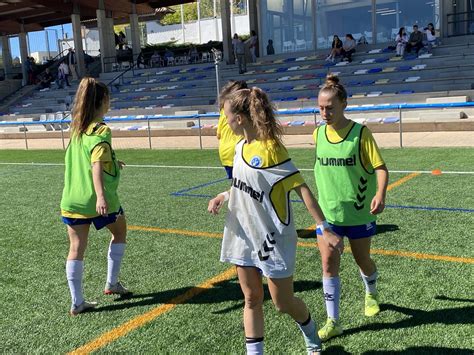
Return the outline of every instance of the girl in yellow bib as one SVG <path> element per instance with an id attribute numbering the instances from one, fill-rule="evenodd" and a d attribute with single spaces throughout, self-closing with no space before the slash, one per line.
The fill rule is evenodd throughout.
<path id="1" fill-rule="evenodd" d="M 221 261 L 236 265 L 240 285 L 244 296 L 244 322 L 247 354 L 263 354 L 264 325 L 263 306 L 264 294 L 262 282 L 262 273 L 268 280 L 268 287 L 275 307 L 281 312 L 290 315 L 297 323 L 303 335 L 308 353 L 320 353 L 321 344 L 316 332 L 316 326 L 304 302 L 295 296 L 293 290 L 293 276 L 295 265 L 297 237 L 289 196 L 291 190 L 295 190 L 303 200 L 309 212 L 319 225 L 326 225 L 324 216 L 317 202 L 299 172 L 293 164 L 281 140 L 282 129 L 274 114 L 274 109 L 267 96 L 262 90 L 255 88 L 239 90 L 227 96 L 224 103 L 224 110 L 229 126 L 235 134 L 244 137 L 236 146 L 235 151 L 233 178 L 230 190 L 220 194 L 209 202 L 208 211 L 213 214 L 217 214 L 224 202 L 229 200 L 221 252 Z M 342 240 L 328 229 L 322 231 L 332 249 L 342 253 Z"/>
<path id="2" fill-rule="evenodd" d="M 220 115 L 217 130 L 217 138 L 219 142 L 219 156 L 222 164 L 227 174 L 228 179 L 232 179 L 233 162 L 235 150 L 235 146 L 242 138 L 242 137 L 234 133 L 229 126 L 223 109 L 224 102 L 227 96 L 233 92 L 242 89 L 246 89 L 247 85 L 245 81 L 229 81 L 222 89 L 219 96 L 219 105 Z"/>
<path id="3" fill-rule="evenodd" d="M 72 301 L 70 315 L 76 315 L 96 306 L 97 302 L 88 302 L 84 300 L 82 285 L 84 265 L 83 261 L 91 223 L 98 230 L 106 226 L 112 234 L 112 238 L 108 252 L 108 267 L 107 278 L 104 293 L 124 295 L 130 293 L 118 280 L 120 268 L 126 245 L 126 220 L 117 193 L 121 167 L 125 164 L 116 160 L 111 144 L 111 131 L 103 121 L 103 117 L 109 108 L 109 92 L 106 85 L 97 81 L 93 78 L 83 78 L 80 83 L 76 95 L 72 117 L 70 142 L 65 154 L 65 179 L 61 205 L 62 220 L 66 224 L 70 242 L 70 246 L 66 264 L 66 273 Z"/>
<path id="4" fill-rule="evenodd" d="M 321 115 L 326 124 L 317 128 L 314 133 L 316 149 L 315 178 L 318 191 L 318 199 L 331 229 L 338 235 L 348 237 L 352 253 L 357 264 L 366 289 L 365 302 L 365 316 L 373 316 L 380 312 L 376 288 L 377 272 L 374 261 L 370 257 L 371 238 L 376 232 L 376 215 L 384 210 L 388 176 L 388 172 L 372 134 L 367 127 L 350 120 L 343 115 L 347 104 L 347 94 L 345 88 L 340 84 L 337 76 L 329 76 L 318 96 L 318 102 Z M 339 280 L 340 255 L 333 250 L 318 230 L 318 245 L 321 253 L 323 273 L 323 288 L 328 318 L 326 324 L 319 332 L 320 338 L 324 341 L 341 334 L 343 330 L 339 322 L 340 279 Z"/>

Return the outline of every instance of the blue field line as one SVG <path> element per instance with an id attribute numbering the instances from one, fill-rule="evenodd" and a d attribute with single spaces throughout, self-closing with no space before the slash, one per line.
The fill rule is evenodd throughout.
<path id="1" fill-rule="evenodd" d="M 438 207 L 418 206 L 412 206 L 392 205 L 386 205 L 387 208 L 406 209 L 426 210 L 429 211 L 441 211 L 460 212 L 473 213 L 474 209 L 460 208 L 456 208 Z"/>
<path id="2" fill-rule="evenodd" d="M 462 208 L 433 207 L 425 206 L 414 206 L 392 205 L 386 205 L 386 208 L 403 209 L 423 210 L 428 211 L 439 211 L 458 212 L 473 213 L 474 209 Z M 196 186 L 178 191 L 170 194 L 173 196 L 185 197 L 200 198 L 212 198 L 214 195 L 202 194 L 191 194 L 187 192 L 228 180 L 227 178 L 222 178 L 222 179 L 211 181 L 207 183 Z M 293 200 L 292 198 L 291 202 L 296 203 L 302 203 L 303 201 L 299 199 Z"/>
<path id="3" fill-rule="evenodd" d="M 227 178 L 222 178 L 220 179 L 211 181 L 200 185 L 194 186 L 193 187 L 181 190 L 171 193 L 171 195 L 175 196 L 179 196 L 183 195 L 187 192 L 201 188 L 205 187 L 222 182 L 228 180 Z M 192 196 L 191 195 L 195 197 L 193 194 L 185 194 L 188 195 Z M 198 195 L 201 196 L 206 196 L 207 198 L 207 195 Z"/>

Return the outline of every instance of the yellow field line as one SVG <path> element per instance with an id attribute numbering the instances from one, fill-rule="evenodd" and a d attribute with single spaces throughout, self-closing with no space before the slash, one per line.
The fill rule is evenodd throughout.
<path id="1" fill-rule="evenodd" d="M 175 229 L 166 229 L 155 227 L 154 227 L 132 226 L 134 225 L 130 226 L 126 226 L 128 230 L 135 230 L 144 231 L 157 232 L 165 234 L 182 234 L 188 236 L 200 236 L 214 238 L 222 238 L 222 234 L 220 233 L 216 233 L 202 232 L 185 230 Z"/>
<path id="2" fill-rule="evenodd" d="M 182 304 L 203 292 L 212 288 L 219 283 L 230 279 L 236 276 L 236 267 L 232 267 L 227 270 L 178 296 L 172 299 L 166 304 L 157 307 L 141 315 L 136 317 L 109 331 L 81 347 L 76 349 L 69 353 L 70 355 L 83 354 L 87 354 L 98 349 L 103 347 L 130 332 L 152 321 L 159 316 L 174 309 L 178 304 Z"/>
<path id="3" fill-rule="evenodd" d="M 406 257 L 418 259 L 431 260 L 467 263 L 474 263 L 474 258 L 458 257 L 442 255 L 421 253 L 404 251 L 377 249 L 371 249 L 369 253 L 377 255 L 388 255 Z M 163 234 L 176 234 L 186 236 L 192 236 L 216 238 L 222 238 L 222 234 L 217 233 L 199 232 L 176 229 L 167 229 L 155 227 L 128 226 L 128 230 L 157 232 Z M 316 242 L 298 242 L 297 246 L 304 247 L 310 247 L 317 248 L 317 243 Z M 351 252 L 350 248 L 346 247 L 344 252 Z"/>
<path id="4" fill-rule="evenodd" d="M 410 173 L 410 174 L 405 176 L 391 184 L 390 183 L 387 187 L 387 191 L 389 191 L 398 186 L 422 174 L 418 172 L 414 172 L 416 173 Z"/>

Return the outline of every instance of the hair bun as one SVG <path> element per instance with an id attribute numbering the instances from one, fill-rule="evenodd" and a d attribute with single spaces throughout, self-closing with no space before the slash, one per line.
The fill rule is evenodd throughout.
<path id="1" fill-rule="evenodd" d="M 339 84 L 339 78 L 338 76 L 333 74 L 328 74 L 326 78 L 326 82 L 325 85 L 328 86 L 335 86 Z"/>

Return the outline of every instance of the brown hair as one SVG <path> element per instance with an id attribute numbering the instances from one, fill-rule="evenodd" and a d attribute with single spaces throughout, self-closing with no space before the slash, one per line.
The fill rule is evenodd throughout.
<path id="1" fill-rule="evenodd" d="M 219 96 L 219 109 L 222 110 L 227 96 L 233 92 L 238 91 L 236 90 L 246 89 L 248 88 L 247 83 L 244 81 L 238 81 L 230 80 L 221 90 Z"/>
<path id="2" fill-rule="evenodd" d="M 97 116 L 99 111 L 103 106 L 106 100 L 108 101 L 110 96 L 108 88 L 104 83 L 100 82 L 93 78 L 89 77 L 85 77 L 81 81 L 77 90 L 73 107 L 71 128 L 72 136 L 79 138 L 87 129 L 90 124 Z"/>
<path id="3" fill-rule="evenodd" d="M 333 74 L 329 74 L 326 78 L 326 81 L 323 87 L 321 88 L 320 93 L 323 92 L 329 92 L 336 96 L 341 102 L 343 102 L 347 101 L 347 93 L 343 85 L 339 83 L 339 77 Z"/>
<path id="4" fill-rule="evenodd" d="M 283 132 L 281 124 L 275 117 L 274 112 L 275 108 L 264 91 L 257 87 L 253 87 L 250 89 L 242 89 L 232 93 L 227 96 L 226 101 L 229 102 L 230 109 L 233 114 L 241 114 L 246 116 L 250 121 L 257 132 L 257 138 L 267 143 L 270 141 L 274 141 L 278 146 L 283 146 L 281 138 Z"/>

